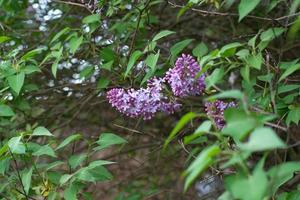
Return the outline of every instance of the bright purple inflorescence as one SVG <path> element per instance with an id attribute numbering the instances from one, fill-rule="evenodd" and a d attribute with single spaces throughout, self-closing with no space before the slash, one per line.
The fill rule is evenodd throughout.
<path id="1" fill-rule="evenodd" d="M 173 92 L 175 96 L 182 97 L 198 95 L 202 93 L 205 88 L 205 84 L 204 82 L 205 76 L 204 74 L 202 75 L 198 78 L 196 78 L 197 74 L 199 73 L 201 69 L 199 65 L 193 57 L 189 55 L 182 54 L 182 57 L 179 57 L 176 61 L 175 66 L 169 70 L 166 74 L 165 78 L 166 80 L 170 85 Z"/>
<path id="2" fill-rule="evenodd" d="M 164 79 L 154 78 L 148 81 L 147 88 L 125 90 L 120 88 L 114 88 L 107 92 L 107 97 L 109 101 L 112 105 L 114 107 L 120 112 L 130 117 L 137 117 L 142 116 L 145 120 L 150 119 L 154 116 L 156 112 L 162 111 L 170 114 L 175 112 L 181 105 L 175 102 L 172 102 L 166 97 L 161 92 L 163 87 Z"/>
<path id="3" fill-rule="evenodd" d="M 219 100 L 217 100 L 213 102 L 209 102 L 205 103 L 205 110 L 208 116 L 212 118 L 214 121 L 218 129 L 222 129 L 223 128 L 225 124 L 224 117 L 224 111 L 228 108 L 232 107 L 236 107 L 237 106 L 235 102 L 231 102 L 227 103 L 223 101 Z"/>

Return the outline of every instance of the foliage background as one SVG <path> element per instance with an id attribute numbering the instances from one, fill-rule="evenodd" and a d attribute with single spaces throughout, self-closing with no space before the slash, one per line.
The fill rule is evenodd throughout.
<path id="1" fill-rule="evenodd" d="M 137 0 L 85 1 L 41 0 L 37 1 L 15 0 L 0 0 L 0 53 L 0 82 L 1 86 L 0 123 L 1 138 L 0 161 L 0 198 L 5 199 L 77 199 L 105 199 L 183 199 L 216 198 L 222 194 L 225 186 L 226 192 L 222 199 L 266 199 L 270 198 L 297 199 L 299 176 L 293 174 L 299 169 L 298 156 L 300 108 L 299 101 L 299 21 L 299 0 L 241 0 L 198 0 L 183 1 Z M 125 117 L 116 111 L 107 103 L 105 92 L 113 87 L 140 88 L 152 75 L 161 76 L 171 67 L 181 52 L 192 54 L 196 57 L 207 74 L 207 90 L 205 95 L 180 99 L 184 108 L 172 115 L 160 113 L 150 121 Z M 203 102 L 208 101 L 207 97 L 233 99 L 239 103 L 240 109 L 224 115 L 229 129 L 222 131 L 211 128 L 201 129 L 191 144 L 185 142 L 205 120 L 184 113 L 204 114 Z M 264 139 L 258 139 L 259 143 L 247 148 L 239 145 L 246 144 L 247 138 L 264 125 L 272 128 L 271 133 Z M 208 180 L 212 180 L 217 186 L 205 197 L 200 186 Z M 271 167 L 283 163 L 284 174 L 276 179 L 272 174 Z M 189 168 L 190 163 L 212 159 L 208 169 L 200 163 L 195 169 Z M 90 163 L 99 160 L 107 160 L 117 162 L 104 168 L 102 163 L 95 166 Z M 184 193 L 183 189 L 189 177 L 198 183 Z M 203 155 L 203 149 L 217 147 L 221 153 Z M 242 187 L 254 189 L 250 192 L 259 196 L 252 196 L 247 192 L 238 192 Z M 60 150 L 58 146 L 69 136 L 69 143 Z M 233 162 L 222 169 L 221 165 L 229 160 Z M 239 175 L 223 179 L 232 172 Z M 111 175 L 106 169 L 107 167 L 115 178 L 111 180 Z M 47 170 L 51 163 L 56 166 Z M 271 131 L 263 129 L 264 134 Z"/>

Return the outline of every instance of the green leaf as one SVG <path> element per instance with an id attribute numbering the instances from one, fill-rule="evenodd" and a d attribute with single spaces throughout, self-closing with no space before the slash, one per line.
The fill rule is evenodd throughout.
<path id="1" fill-rule="evenodd" d="M 248 49 L 242 49 L 240 50 L 235 54 L 240 58 L 238 59 L 244 59 L 249 56 L 250 53 Z"/>
<path id="2" fill-rule="evenodd" d="M 13 111 L 8 105 L 0 104 L 0 117 L 11 117 L 15 115 L 15 113 Z"/>
<path id="3" fill-rule="evenodd" d="M 233 42 L 235 43 L 228 44 L 224 46 L 220 49 L 219 54 L 223 57 L 229 57 L 234 55 L 236 51 L 237 47 L 238 47 L 242 46 L 242 44 L 237 42 Z"/>
<path id="4" fill-rule="evenodd" d="M 250 132 L 251 131 L 258 126 L 262 126 L 264 124 L 261 122 L 253 116 L 247 114 L 242 110 L 235 109 L 231 108 L 232 109 L 227 109 L 226 108 L 224 118 L 225 116 L 226 126 L 222 129 L 222 133 L 230 136 L 237 142 L 244 139 Z M 243 127 L 242 129 L 239 127 Z"/>
<path id="5" fill-rule="evenodd" d="M 83 41 L 83 36 L 78 37 L 76 36 L 77 37 L 72 37 L 69 43 L 70 47 L 70 50 L 72 54 L 74 54 L 82 43 Z"/>
<path id="6" fill-rule="evenodd" d="M 103 89 L 107 88 L 108 84 L 109 86 L 110 81 L 111 80 L 105 77 L 101 77 L 103 78 L 100 78 L 97 84 L 97 89 Z"/>
<path id="7" fill-rule="evenodd" d="M 189 122 L 196 117 L 198 117 L 201 115 L 191 112 L 188 113 L 181 117 L 181 118 L 174 128 L 173 129 L 166 140 L 164 144 L 164 149 L 166 148 L 168 144 L 172 141 L 178 132 Z"/>
<path id="8" fill-rule="evenodd" d="M 0 44 L 7 41 L 11 40 L 11 38 L 6 36 L 0 36 Z"/>
<path id="9" fill-rule="evenodd" d="M 270 28 L 267 30 L 261 33 L 260 37 L 261 41 L 258 45 L 258 46 L 261 51 L 266 48 L 271 41 L 275 38 L 280 36 L 285 30 L 284 28 L 280 27 L 273 27 L 275 28 Z"/>
<path id="10" fill-rule="evenodd" d="M 192 7 L 193 3 L 192 2 L 188 2 L 185 6 L 180 9 L 177 15 L 177 22 L 181 16 L 188 10 Z"/>
<path id="11" fill-rule="evenodd" d="M 144 83 L 152 77 L 154 73 L 152 70 L 149 70 L 144 77 L 141 82 L 140 86 L 144 85 Z"/>
<path id="12" fill-rule="evenodd" d="M 49 163 L 45 163 L 46 166 L 44 166 L 45 170 L 48 171 L 51 169 L 53 169 L 53 168 L 58 166 L 61 165 L 65 164 L 65 162 L 61 161 L 54 161 L 56 162 Z"/>
<path id="13" fill-rule="evenodd" d="M 92 182 L 100 181 L 111 180 L 113 177 L 111 173 L 104 167 L 100 165 L 101 166 L 96 166 L 90 167 L 90 166 L 82 168 L 76 172 L 76 178 L 83 181 Z"/>
<path id="14" fill-rule="evenodd" d="M 130 57 L 126 70 L 125 75 L 125 77 L 127 77 L 129 73 L 130 73 L 132 68 L 137 60 L 138 60 L 141 55 L 143 55 L 143 53 L 141 51 L 137 50 L 135 51 L 134 51 Z"/>
<path id="15" fill-rule="evenodd" d="M 58 65 L 59 61 L 60 60 L 56 60 L 51 66 L 51 71 L 54 77 L 56 78 Z"/>
<path id="16" fill-rule="evenodd" d="M 218 82 L 222 80 L 222 79 L 225 74 L 224 68 L 216 68 L 211 75 L 207 76 L 206 75 L 205 82 L 207 91 L 208 90 L 213 86 L 215 86 Z"/>
<path id="17" fill-rule="evenodd" d="M 62 176 L 61 177 L 59 181 L 60 185 L 62 185 L 68 182 L 73 176 L 73 174 L 65 174 Z"/>
<path id="18" fill-rule="evenodd" d="M 71 169 L 75 169 L 77 167 L 85 161 L 87 157 L 87 154 L 74 154 L 76 155 L 72 155 L 68 160 L 69 166 L 70 164 Z"/>
<path id="19" fill-rule="evenodd" d="M 200 58 L 207 54 L 208 52 L 208 48 L 205 43 L 202 42 L 196 46 L 193 50 L 192 53 L 195 57 Z"/>
<path id="20" fill-rule="evenodd" d="M 9 148 L 7 143 L 3 145 L 0 149 L 0 157 L 9 150 L 7 149 Z"/>
<path id="21" fill-rule="evenodd" d="M 22 88 L 24 83 L 25 76 L 24 72 L 21 72 L 15 75 L 11 76 L 10 76 L 7 78 L 9 86 L 10 86 L 13 91 L 17 93 L 17 95 L 18 95 Z"/>
<path id="22" fill-rule="evenodd" d="M 193 134 L 195 134 L 203 132 L 209 132 L 211 128 L 212 124 L 212 122 L 208 120 L 206 121 L 205 121 L 195 130 Z"/>
<path id="23" fill-rule="evenodd" d="M 39 54 L 44 50 L 46 49 L 44 48 L 39 48 L 32 50 L 28 52 L 21 57 L 21 60 L 26 61 L 30 59 L 36 55 Z"/>
<path id="24" fill-rule="evenodd" d="M 195 159 L 190 165 L 187 169 L 184 174 L 187 176 L 185 181 L 184 190 L 186 191 L 188 188 L 200 174 L 201 173 L 208 167 L 209 167 L 213 162 L 214 157 L 219 154 L 221 150 L 218 145 L 213 145 L 204 149 Z"/>
<path id="25" fill-rule="evenodd" d="M 300 64 L 295 64 L 297 65 L 294 65 L 286 69 L 279 79 L 279 81 L 281 81 L 293 73 L 298 70 L 300 70 Z"/>
<path id="26" fill-rule="evenodd" d="M 218 199 L 216 200 L 234 200 L 230 193 L 228 191 L 224 191 L 226 192 L 222 193 L 222 195 L 218 197 Z"/>
<path id="27" fill-rule="evenodd" d="M 289 68 L 291 66 L 296 65 L 299 61 L 300 59 L 295 59 L 291 61 L 281 62 L 279 64 L 280 69 L 285 69 L 285 70 Z"/>
<path id="28" fill-rule="evenodd" d="M 55 154 L 54 150 L 48 145 L 43 145 L 45 146 L 42 146 L 36 151 L 31 155 L 37 156 L 46 155 L 53 157 L 57 157 Z"/>
<path id="29" fill-rule="evenodd" d="M 143 53 L 151 52 L 154 51 L 155 48 L 157 44 L 157 42 L 152 41 L 144 48 Z"/>
<path id="30" fill-rule="evenodd" d="M 38 66 L 34 65 L 28 65 L 23 69 L 21 70 L 26 74 L 31 74 L 35 72 L 41 72 L 40 68 Z"/>
<path id="31" fill-rule="evenodd" d="M 212 122 L 209 120 L 207 120 L 200 124 L 200 125 L 194 132 L 192 135 L 188 135 L 184 137 L 184 144 L 190 144 L 190 143 L 194 144 L 199 142 L 201 143 L 207 140 L 207 138 L 205 137 L 201 137 L 203 134 L 208 133 L 209 133 L 212 125 Z"/>
<path id="32" fill-rule="evenodd" d="M 279 37 L 285 30 L 285 28 L 279 27 L 274 27 L 270 28 L 267 30 L 261 33 L 260 37 L 261 41 L 266 42 L 266 41 L 270 41 L 277 37 Z"/>
<path id="33" fill-rule="evenodd" d="M 116 56 L 115 53 L 111 48 L 112 47 L 106 47 L 102 49 L 101 48 L 100 54 L 100 58 L 104 60 L 104 62 L 107 62 L 114 61 Z"/>
<path id="34" fill-rule="evenodd" d="M 300 171 L 300 162 L 285 162 L 287 163 L 283 163 L 277 166 L 273 166 L 267 173 L 268 175 L 271 179 L 271 193 L 273 196 L 277 192 L 278 188 L 292 178 L 293 178 L 294 174 L 296 171 Z"/>
<path id="35" fill-rule="evenodd" d="M 100 68 L 105 69 L 109 71 L 111 71 L 111 69 L 113 65 L 114 61 L 112 61 L 114 60 L 110 61 L 106 63 L 104 63 L 104 64 L 100 66 Z"/>
<path id="36" fill-rule="evenodd" d="M 240 2 L 238 7 L 239 17 L 239 22 L 245 17 L 253 10 L 254 10 L 256 6 L 260 3 L 261 0 L 241 0 L 241 2 Z"/>
<path id="37" fill-rule="evenodd" d="M 55 151 L 56 149 L 56 151 L 64 147 L 74 141 L 80 140 L 82 137 L 80 134 L 76 134 L 72 135 L 63 140 L 58 146 L 59 147 L 56 147 Z"/>
<path id="38" fill-rule="evenodd" d="M 24 186 L 24 191 L 25 189 L 26 194 L 28 194 L 31 184 L 31 179 L 33 171 L 33 170 L 32 166 L 30 169 L 25 171 L 22 175 L 21 180 L 22 178 L 22 182 Z"/>
<path id="39" fill-rule="evenodd" d="M 250 152 L 246 151 L 241 151 L 243 152 L 237 151 L 235 151 L 229 160 L 224 163 L 222 163 L 220 167 L 221 169 L 225 169 L 230 167 L 234 165 L 236 166 L 239 165 L 243 165 L 243 164 L 246 160 L 251 154 Z"/>
<path id="40" fill-rule="evenodd" d="M 269 74 L 257 76 L 257 79 L 261 81 L 267 82 L 267 83 L 271 82 L 274 76 L 274 74 L 268 73 Z"/>
<path id="41" fill-rule="evenodd" d="M 32 136 L 53 136 L 53 134 L 51 134 L 49 130 L 44 127 L 40 126 L 36 128 L 35 128 L 33 132 Z"/>
<path id="42" fill-rule="evenodd" d="M 148 67 L 149 66 L 153 74 L 155 72 L 156 68 L 156 67 L 160 53 L 160 51 L 159 51 L 155 54 L 151 54 L 146 58 L 145 63 Z"/>
<path id="43" fill-rule="evenodd" d="M 71 29 L 67 27 L 63 29 L 56 34 L 53 38 L 50 43 L 52 43 L 58 39 L 64 34 L 66 33 Z"/>
<path id="44" fill-rule="evenodd" d="M 99 138 L 96 142 L 96 143 L 100 146 L 94 149 L 95 150 L 101 150 L 108 147 L 113 146 L 111 145 L 122 144 L 127 143 L 127 141 L 121 137 L 112 133 L 102 133 Z"/>
<path id="45" fill-rule="evenodd" d="M 94 73 L 95 69 L 95 67 L 93 66 L 88 66 L 84 68 L 80 73 L 80 78 L 88 78 Z"/>
<path id="46" fill-rule="evenodd" d="M 258 199 L 262 200 L 267 195 L 266 193 L 268 189 L 268 180 L 265 172 L 260 167 L 255 169 L 252 175 L 245 176 L 239 173 L 236 175 L 232 175 L 225 178 L 225 187 L 230 193 L 234 198 L 232 199 L 253 200 L 258 200 Z"/>
<path id="47" fill-rule="evenodd" d="M 224 91 L 218 94 L 211 96 L 206 99 L 207 100 L 222 99 L 226 98 L 241 99 L 239 100 L 243 99 L 244 96 L 242 92 L 238 90 L 231 90 L 227 91 Z"/>
<path id="48" fill-rule="evenodd" d="M 52 57 L 56 58 L 56 59 L 52 65 L 51 67 L 51 71 L 54 77 L 56 78 L 58 64 L 61 58 L 63 51 L 63 47 L 61 47 L 60 50 L 56 51 L 53 51 L 52 53 Z"/>
<path id="49" fill-rule="evenodd" d="M 290 123 L 293 122 L 297 125 L 299 124 L 300 118 L 300 106 L 294 106 L 293 105 L 289 106 L 289 108 L 290 110 L 287 116 L 286 121 L 287 125 L 290 126 Z"/>
<path id="50" fill-rule="evenodd" d="M 59 172 L 57 172 L 61 170 L 54 170 L 52 171 L 47 172 L 47 177 L 48 181 L 51 181 L 49 182 L 56 184 L 54 185 L 59 185 L 60 183 L 59 184 L 60 179 L 62 176 L 63 175 Z M 54 190 L 53 192 L 55 192 Z M 55 200 L 54 198 L 53 200 Z"/>
<path id="51" fill-rule="evenodd" d="M 251 152 L 259 151 L 263 151 L 275 149 L 280 148 L 285 148 L 286 146 L 284 143 L 276 134 L 271 128 L 263 127 L 259 127 L 261 128 L 256 128 L 251 134 L 247 143 L 240 144 L 238 145 L 242 150 L 253 151 Z"/>
<path id="52" fill-rule="evenodd" d="M 63 196 L 64 194 L 64 199 L 67 200 L 77 200 L 77 194 L 79 191 L 80 187 L 75 184 L 77 183 L 71 183 L 67 189 L 66 188 L 64 192 Z"/>
<path id="53" fill-rule="evenodd" d="M 1 157 L 0 161 L 0 175 L 4 176 L 7 172 L 10 166 L 10 164 L 11 158 L 9 157 L 7 157 L 3 159 Z M 0 155 L 1 156 L 1 152 Z"/>
<path id="54" fill-rule="evenodd" d="M 90 168 L 92 168 L 100 166 L 114 164 L 115 162 L 108 161 L 104 160 L 95 160 L 97 161 L 93 161 L 87 166 Z"/>
<path id="55" fill-rule="evenodd" d="M 261 68 L 261 66 L 263 62 L 263 58 L 261 54 L 256 54 L 258 55 L 251 55 L 247 56 L 245 60 L 248 65 L 256 69 L 260 70 Z"/>
<path id="56" fill-rule="evenodd" d="M 181 41 L 177 43 L 170 48 L 171 56 L 171 62 L 173 63 L 178 54 L 184 50 L 193 40 L 194 39 L 187 39 L 182 41 Z"/>
<path id="57" fill-rule="evenodd" d="M 100 22 L 100 14 L 92 14 L 94 15 L 90 15 L 83 18 L 82 23 L 87 24 L 95 23 L 96 22 Z"/>
<path id="58" fill-rule="evenodd" d="M 152 40 L 152 41 L 156 41 L 162 38 L 175 33 L 174 31 L 164 30 L 155 35 L 153 39 Z"/>
<path id="59" fill-rule="evenodd" d="M 21 141 L 22 137 L 20 136 L 18 136 L 16 137 L 11 138 L 8 142 L 8 146 L 11 152 L 17 154 L 25 154 L 25 149 L 26 151 L 24 143 Z"/>
<path id="60" fill-rule="evenodd" d="M 290 84 L 292 85 L 280 85 L 278 88 L 278 94 L 286 93 L 287 92 L 300 88 L 300 84 L 296 85 L 294 84 Z"/>

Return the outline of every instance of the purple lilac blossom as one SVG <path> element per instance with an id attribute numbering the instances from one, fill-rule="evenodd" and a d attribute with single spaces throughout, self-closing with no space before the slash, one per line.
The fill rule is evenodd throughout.
<path id="1" fill-rule="evenodd" d="M 167 97 L 163 95 L 162 91 L 165 80 L 163 79 L 153 78 L 147 82 L 147 88 L 142 88 L 137 90 L 133 88 L 126 90 L 119 88 L 114 88 L 107 92 L 107 97 L 110 103 L 114 107 L 120 112 L 130 117 L 137 117 L 142 116 L 145 120 L 150 119 L 158 112 L 161 111 L 165 112 L 169 114 L 174 113 L 181 105 L 175 102 L 171 102 Z"/>
<path id="2" fill-rule="evenodd" d="M 224 126 L 225 124 L 224 115 L 224 111 L 228 108 L 232 107 L 236 107 L 237 106 L 235 102 L 231 102 L 227 103 L 223 101 L 219 100 L 217 100 L 213 102 L 206 102 L 205 105 L 205 110 L 208 116 L 212 118 L 214 121 L 217 127 L 217 128 L 221 130 Z"/>
<path id="3" fill-rule="evenodd" d="M 206 75 L 202 74 L 199 78 L 196 78 L 197 74 L 199 73 L 201 69 L 199 65 L 194 58 L 190 55 L 181 54 L 183 55 L 177 59 L 174 67 L 170 69 L 166 72 L 165 80 L 170 84 L 173 94 L 178 97 L 182 97 L 193 96 L 201 94 L 205 88 L 205 84 L 204 80 Z"/>

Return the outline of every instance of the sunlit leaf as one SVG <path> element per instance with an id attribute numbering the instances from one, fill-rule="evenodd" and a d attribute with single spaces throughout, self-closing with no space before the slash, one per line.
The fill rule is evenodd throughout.
<path id="1" fill-rule="evenodd" d="M 17 154 L 24 154 L 26 149 L 25 150 L 25 146 L 24 143 L 21 141 L 22 137 L 20 136 L 15 137 L 11 138 L 8 142 L 8 146 L 11 152 Z"/>
<path id="2" fill-rule="evenodd" d="M 25 78 L 25 76 L 24 72 L 21 72 L 15 75 L 11 76 L 10 76 L 7 78 L 9 85 L 12 89 L 12 90 L 18 94 L 19 94 L 23 86 Z"/>
<path id="3" fill-rule="evenodd" d="M 276 134 L 271 128 L 263 127 L 262 127 L 254 130 L 251 134 L 248 142 L 241 144 L 237 145 L 243 150 L 252 151 L 263 151 L 275 149 L 280 148 L 285 148 L 286 146 L 284 143 Z"/>
<path id="4" fill-rule="evenodd" d="M 0 104 L 0 117 L 11 117 L 15 115 L 14 111 L 8 106 L 8 105 Z"/>
<path id="5" fill-rule="evenodd" d="M 71 135 L 69 136 L 65 139 L 57 146 L 55 150 L 58 150 L 66 146 L 72 142 L 76 141 L 81 139 L 83 137 L 79 134 L 73 134 L 75 135 Z"/>
<path id="6" fill-rule="evenodd" d="M 164 30 L 155 35 L 153 39 L 152 40 L 152 41 L 156 41 L 162 38 L 175 33 L 174 31 Z"/>
<path id="7" fill-rule="evenodd" d="M 252 1 L 246 0 L 241 0 L 241 3 L 240 1 L 238 9 L 239 13 L 239 21 L 240 21 L 245 17 L 253 10 L 254 10 L 256 6 L 260 3 L 261 0 L 250 0 Z"/>
<path id="8" fill-rule="evenodd" d="M 53 136 L 53 134 L 51 134 L 49 130 L 44 127 L 40 126 L 36 128 L 35 128 L 32 135 L 35 136 Z"/>

